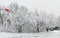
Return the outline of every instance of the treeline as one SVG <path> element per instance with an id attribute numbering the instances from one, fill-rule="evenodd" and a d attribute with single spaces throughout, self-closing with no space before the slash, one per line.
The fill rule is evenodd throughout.
<path id="1" fill-rule="evenodd" d="M 11 32 L 15 33 L 13 32 L 18 33 L 36 33 L 43 32 L 47 32 L 46 28 L 51 28 L 56 26 L 60 27 L 60 16 L 56 17 L 54 15 L 50 14 L 48 15 L 45 11 L 39 12 L 38 11 L 36 8 L 35 11 L 30 11 L 27 7 L 23 6 L 18 6 L 18 4 L 13 3 L 9 5 L 8 8 L 10 9 L 4 9 L 4 7 L 0 7 L 0 31 L 3 32 Z M 7 11 L 6 12 L 6 10 L 7 10 Z"/>

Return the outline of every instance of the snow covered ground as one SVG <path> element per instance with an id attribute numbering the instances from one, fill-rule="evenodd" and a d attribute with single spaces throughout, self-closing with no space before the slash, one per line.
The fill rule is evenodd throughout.
<path id="1" fill-rule="evenodd" d="M 60 38 L 60 31 L 58 32 L 47 32 L 35 33 L 10 33 L 0 32 L 0 38 Z"/>

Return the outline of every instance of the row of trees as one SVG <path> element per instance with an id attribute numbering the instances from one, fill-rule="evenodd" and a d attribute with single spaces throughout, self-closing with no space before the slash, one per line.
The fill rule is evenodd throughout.
<path id="1" fill-rule="evenodd" d="M 41 12 L 38 12 L 38 10 L 36 8 L 35 11 L 30 11 L 27 7 L 23 6 L 20 6 L 19 8 L 18 4 L 13 3 L 8 6 L 8 7 L 10 10 L 10 12 L 5 11 L 3 7 L 0 7 L 0 31 L 11 32 L 25 33 L 31 33 L 42 32 L 46 32 L 46 28 L 51 28 L 56 26 L 60 26 L 60 16 L 56 17 L 55 16 L 51 14 L 52 15 L 48 15 L 45 11 Z"/>

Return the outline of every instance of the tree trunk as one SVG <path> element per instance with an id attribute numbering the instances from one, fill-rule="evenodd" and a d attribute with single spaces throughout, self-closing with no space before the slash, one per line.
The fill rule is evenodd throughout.
<path id="1" fill-rule="evenodd" d="M 39 32 L 39 28 L 37 26 L 37 32 Z"/>
<path id="2" fill-rule="evenodd" d="M 18 32 L 18 33 L 22 32 L 22 26 L 19 26 L 18 30 L 17 28 Z"/>

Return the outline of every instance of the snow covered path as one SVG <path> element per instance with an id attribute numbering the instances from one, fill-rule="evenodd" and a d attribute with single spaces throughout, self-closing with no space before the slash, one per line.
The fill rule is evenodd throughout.
<path id="1" fill-rule="evenodd" d="M 60 32 L 47 32 L 45 33 L 46 32 L 40 33 L 23 33 L 19 34 L 17 33 L 8 33 L 0 32 L 0 38 L 60 38 Z"/>

